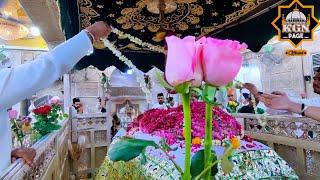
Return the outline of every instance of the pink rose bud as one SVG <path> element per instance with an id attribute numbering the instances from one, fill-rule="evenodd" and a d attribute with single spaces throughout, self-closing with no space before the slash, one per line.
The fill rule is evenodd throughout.
<path id="1" fill-rule="evenodd" d="M 197 55 L 198 54 L 197 49 L 199 49 L 195 41 L 195 37 L 191 36 L 188 36 L 182 39 L 175 36 L 169 36 L 171 37 L 166 37 L 166 41 L 168 48 L 166 64 L 165 73 L 166 79 L 171 86 L 177 86 L 186 82 L 192 81 L 192 86 L 200 86 L 203 78 L 201 65 L 199 59 Z"/>
<path id="2" fill-rule="evenodd" d="M 9 110 L 8 113 L 9 118 L 12 119 L 16 119 L 18 116 L 18 112 L 15 110 Z"/>
<path id="3" fill-rule="evenodd" d="M 49 100 L 49 104 L 51 104 L 60 105 L 61 103 L 60 98 L 57 96 L 55 96 Z"/>
<path id="4" fill-rule="evenodd" d="M 202 56 L 202 62 L 204 74 L 204 80 L 209 84 L 216 86 L 224 86 L 233 80 L 238 73 L 241 67 L 243 58 L 241 54 L 241 51 L 247 48 L 247 44 L 241 44 L 237 41 L 215 39 L 210 37 L 206 39 L 206 43 L 203 47 Z"/>

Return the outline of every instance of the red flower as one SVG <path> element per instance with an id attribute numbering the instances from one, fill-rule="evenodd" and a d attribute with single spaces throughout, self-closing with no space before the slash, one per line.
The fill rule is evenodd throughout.
<path id="1" fill-rule="evenodd" d="M 51 110 L 51 106 L 47 105 L 42 105 L 44 106 L 41 106 L 33 110 L 33 112 L 37 115 L 48 115 Z"/>
<path id="2" fill-rule="evenodd" d="M 143 132 L 159 136 L 165 139 L 168 144 L 171 145 L 180 141 L 184 140 L 183 131 L 183 110 L 181 105 L 179 107 L 166 110 L 158 109 L 152 109 L 138 116 L 128 127 L 128 131 L 135 129 L 138 129 Z M 236 119 L 219 108 L 215 107 L 217 108 L 213 108 L 213 138 L 217 140 L 223 140 L 223 139 L 235 136 L 240 136 L 242 127 L 236 120 Z M 192 114 L 192 137 L 198 137 L 203 139 L 205 135 L 205 122 L 204 118 L 205 114 L 205 103 L 201 102 L 194 102 L 191 104 Z"/>

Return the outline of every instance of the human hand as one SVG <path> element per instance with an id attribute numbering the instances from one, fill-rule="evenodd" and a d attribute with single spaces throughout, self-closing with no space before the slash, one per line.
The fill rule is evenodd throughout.
<path id="1" fill-rule="evenodd" d="M 281 110 L 290 110 L 291 104 L 293 104 L 293 103 L 288 97 L 286 93 L 277 91 L 270 94 L 263 94 L 259 96 L 259 100 L 264 103 L 267 107 L 274 109 Z"/>
<path id="2" fill-rule="evenodd" d="M 86 30 L 90 32 L 94 37 L 94 41 L 98 41 L 102 38 L 103 38 L 107 37 L 110 33 L 112 29 L 111 28 L 111 27 L 104 22 L 103 21 L 100 21 L 96 22 L 92 25 L 86 28 Z"/>
<path id="3" fill-rule="evenodd" d="M 260 96 L 259 95 L 259 92 L 255 85 L 251 83 L 244 83 L 243 86 L 243 88 L 245 88 L 249 90 L 251 94 L 252 94 L 256 97 Z"/>
<path id="4" fill-rule="evenodd" d="M 35 149 L 31 148 L 20 148 L 13 150 L 11 153 L 12 161 L 14 162 L 16 159 L 21 158 L 29 165 L 32 165 L 34 159 L 36 155 L 36 153 Z"/>

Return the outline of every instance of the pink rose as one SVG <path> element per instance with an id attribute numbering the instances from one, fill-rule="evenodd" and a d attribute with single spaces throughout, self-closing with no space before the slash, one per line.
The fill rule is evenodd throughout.
<path id="1" fill-rule="evenodd" d="M 197 45 L 195 41 L 195 37 L 191 36 L 188 36 L 182 39 L 175 36 L 169 36 L 171 37 L 166 37 L 166 41 L 168 48 L 166 64 L 165 73 L 166 79 L 171 86 L 177 86 L 186 82 L 192 81 L 192 86 L 200 86 L 203 78 L 201 65 L 198 56 L 200 48 L 197 48 Z"/>
<path id="2" fill-rule="evenodd" d="M 57 105 L 61 105 L 61 102 L 59 97 L 56 96 L 54 97 L 49 100 L 49 104 L 54 105 L 52 104 Z"/>
<path id="3" fill-rule="evenodd" d="M 9 110 L 8 113 L 9 118 L 12 119 L 16 119 L 18 116 L 18 112 L 15 110 Z"/>
<path id="4" fill-rule="evenodd" d="M 209 37 L 210 38 L 206 38 L 206 42 L 202 49 L 202 58 L 201 56 L 203 70 L 204 74 L 204 80 L 209 84 L 216 86 L 224 86 L 233 80 L 237 74 L 241 67 L 243 59 L 240 50 L 247 48 L 247 44 L 241 44 L 237 41 L 227 40 L 214 39 Z"/>

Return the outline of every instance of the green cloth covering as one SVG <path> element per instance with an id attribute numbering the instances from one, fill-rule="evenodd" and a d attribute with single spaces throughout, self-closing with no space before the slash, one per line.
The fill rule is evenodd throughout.
<path id="1" fill-rule="evenodd" d="M 235 154 L 232 158 L 232 160 L 235 166 L 230 174 L 224 175 L 221 168 L 221 164 L 218 165 L 218 172 L 214 178 L 218 180 L 240 179 L 238 180 L 246 179 L 250 180 L 263 179 L 299 179 L 292 168 L 276 153 L 272 150 L 257 150 L 255 151 L 247 151 Z M 141 165 L 138 158 L 128 162 L 111 162 L 109 158 L 107 157 L 102 165 L 97 172 L 95 179 L 97 180 L 130 179 L 134 180 L 137 179 L 141 180 L 150 179 L 154 180 L 158 179 L 174 180 L 181 179 L 180 175 L 170 161 L 153 156 L 147 156 L 147 162 L 145 165 Z"/>

